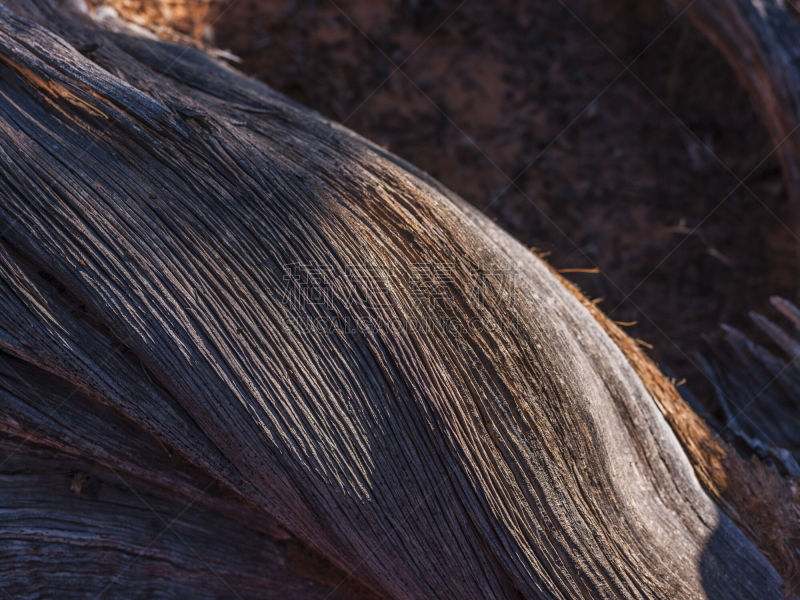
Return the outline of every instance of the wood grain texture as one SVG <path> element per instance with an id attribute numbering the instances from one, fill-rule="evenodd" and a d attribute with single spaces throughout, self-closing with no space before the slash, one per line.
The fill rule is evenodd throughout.
<path id="1" fill-rule="evenodd" d="M 800 431 L 796 423 L 796 415 L 800 414 L 800 375 L 798 371 L 800 320 L 800 310 L 792 302 L 773 296 L 774 317 L 751 312 L 750 319 L 764 335 L 763 343 L 755 342 L 733 327 L 723 326 L 721 335 L 707 338 L 705 351 L 699 358 L 706 373 L 714 384 L 718 400 L 725 418 L 725 427 L 742 443 L 790 477 L 800 478 Z"/>
<path id="2" fill-rule="evenodd" d="M 739 434 L 734 428 L 701 418 L 678 391 L 675 380 L 666 377 L 645 353 L 638 342 L 625 334 L 618 324 L 605 315 L 570 282 L 561 278 L 562 284 L 574 294 L 622 351 L 627 361 L 642 380 L 678 438 L 702 486 L 723 510 L 757 546 L 783 578 L 785 594 L 790 598 L 800 587 L 800 485 L 791 462 L 785 450 L 754 445 L 729 444 L 730 433 Z M 753 409 L 772 425 L 782 421 L 790 431 L 797 418 L 785 409 L 779 419 L 770 414 L 772 404 L 792 402 L 793 398 L 781 398 L 783 386 L 776 390 L 760 373 L 757 357 L 737 359 L 731 353 L 710 343 L 708 355 L 696 357 L 700 364 L 714 363 L 715 372 L 708 371 L 719 392 L 732 394 L 731 400 L 740 407 L 766 404 L 767 410 Z M 753 388 L 759 381 L 762 387 L 754 395 Z M 730 380 L 730 384 L 723 387 L 721 380 Z M 740 347 L 735 353 L 743 357 Z"/>
<path id="3" fill-rule="evenodd" d="M 0 289 L 0 401 L 6 456 L 0 476 L 5 531 L 0 541 L 2 585 L 20 597 L 103 596 L 109 579 L 126 566 L 125 553 L 138 555 L 147 569 L 112 579 L 120 595 L 223 597 L 260 597 L 376 594 L 390 598 L 779 598 L 782 580 L 766 559 L 704 492 L 672 431 L 634 369 L 599 324 L 539 259 L 437 183 L 381 149 L 194 50 L 142 36 L 119 23 L 100 26 L 58 4 L 40 0 L 0 8 Z M 281 532 L 355 580 L 350 589 L 291 570 Z M 176 522 L 175 531 L 146 546 L 150 527 L 137 497 Z M 71 497 L 84 489 L 80 473 L 105 482 L 117 473 L 120 485 L 84 504 Z M 322 272 L 324 294 L 305 297 L 310 276 L 317 293 Z M 36 548 L 37 561 L 19 557 L 23 546 Z M 104 539 L 110 547 L 101 564 L 95 557 Z"/>

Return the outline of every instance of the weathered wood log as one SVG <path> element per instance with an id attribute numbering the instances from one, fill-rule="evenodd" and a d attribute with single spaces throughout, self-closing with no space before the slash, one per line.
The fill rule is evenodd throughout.
<path id="1" fill-rule="evenodd" d="M 686 453 L 709 491 L 729 512 L 737 506 L 703 462 L 716 441 L 685 438 L 702 429 L 652 367 L 555 276 L 542 261 L 440 185 L 383 150 L 198 52 L 136 34 L 122 25 L 99 27 L 86 15 L 49 0 L 20 0 L 0 9 L 0 424 L 1 586 L 11 597 L 115 597 L 656 598 L 775 598 L 790 594 L 787 566 L 773 559 L 745 514 L 733 514 L 758 548 L 702 488 Z M 684 448 L 658 408 L 671 416 Z"/>
<path id="2" fill-rule="evenodd" d="M 777 314 L 775 320 L 754 312 L 750 316 L 753 322 L 763 332 L 766 342 L 772 343 L 772 350 L 753 341 L 733 327 L 723 325 L 723 335 L 707 338 L 706 351 L 697 357 L 707 374 L 714 384 L 718 400 L 725 418 L 723 428 L 764 459 L 775 463 L 777 467 L 791 477 L 800 478 L 800 428 L 796 419 L 800 411 L 800 372 L 797 365 L 800 360 L 800 310 L 792 303 L 781 298 L 771 298 Z"/>
<path id="3" fill-rule="evenodd" d="M 685 13 L 697 27 L 725 56 L 752 99 L 772 139 L 775 154 L 780 159 L 789 196 L 797 207 L 800 202 L 800 69 L 798 63 L 800 56 L 800 26 L 794 17 L 794 11 L 783 0 L 667 0 L 667 4 L 678 14 Z M 799 221 L 791 225 L 797 228 Z"/>

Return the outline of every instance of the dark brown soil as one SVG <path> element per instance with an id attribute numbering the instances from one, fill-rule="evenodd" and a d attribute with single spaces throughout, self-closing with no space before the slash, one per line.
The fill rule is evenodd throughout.
<path id="1" fill-rule="evenodd" d="M 703 336 L 725 321 L 746 328 L 746 311 L 765 309 L 770 294 L 797 298 L 797 238 L 773 148 L 748 99 L 722 57 L 691 26 L 685 16 L 677 19 L 657 2 L 571 0 L 516 2 L 476 2 L 397 0 L 322 0 L 314 3 L 239 0 L 223 3 L 196 0 L 202 10 L 180 13 L 188 3 L 164 0 L 149 18 L 211 41 L 243 58 L 240 67 L 302 103 L 346 124 L 435 176 L 484 211 L 524 243 L 550 253 L 550 261 L 559 269 L 599 267 L 600 274 L 566 274 L 592 297 L 605 297 L 601 307 L 616 321 L 637 321 L 628 332 L 654 345 L 650 353 L 668 373 L 687 379 L 694 394 L 707 399 L 713 393 L 693 357 Z M 130 12 L 141 11 L 142 1 L 116 0 Z"/>

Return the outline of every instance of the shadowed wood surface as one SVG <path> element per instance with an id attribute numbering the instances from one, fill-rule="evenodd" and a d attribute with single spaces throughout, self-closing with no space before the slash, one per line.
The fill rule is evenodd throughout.
<path id="1" fill-rule="evenodd" d="M 120 23 L 97 27 L 87 17 L 43 0 L 0 8 L 0 322 L 4 536 L 0 541 L 2 584 L 11 597 L 126 595 L 276 597 L 498 598 L 779 598 L 782 580 L 763 556 L 701 488 L 678 441 L 634 369 L 594 318 L 538 258 L 429 178 L 361 138 L 193 50 L 145 37 Z M 297 548 L 314 557 L 298 569 Z"/>
<path id="2" fill-rule="evenodd" d="M 794 478 L 800 477 L 800 430 L 797 425 L 797 416 L 800 412 L 800 374 L 796 365 L 800 354 L 800 309 L 785 299 L 773 297 L 774 318 L 751 312 L 750 318 L 764 335 L 763 345 L 752 340 L 733 327 L 723 325 L 723 334 L 708 339 L 706 352 L 700 359 L 710 379 L 714 382 L 716 393 L 725 417 L 725 427 L 765 460 L 775 463 L 782 472 Z"/>
<path id="3" fill-rule="evenodd" d="M 723 53 L 750 95 L 773 141 L 775 154 L 780 158 L 789 197 L 797 204 L 800 200 L 800 138 L 797 131 L 800 126 L 800 70 L 797 62 L 800 57 L 800 26 L 796 21 L 796 9 L 781 0 L 666 0 L 678 15 L 685 13 L 705 36 Z"/>

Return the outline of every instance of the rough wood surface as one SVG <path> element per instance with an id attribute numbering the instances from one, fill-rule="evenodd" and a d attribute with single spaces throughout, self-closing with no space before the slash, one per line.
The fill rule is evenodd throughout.
<path id="1" fill-rule="evenodd" d="M 8 3 L 0 11 L 0 428 L 4 432 L 0 495 L 4 517 L 0 551 L 0 586 L 13 597 L 166 596 L 267 598 L 368 595 L 406 598 L 779 598 L 782 582 L 774 568 L 702 489 L 677 439 L 634 369 L 599 324 L 539 259 L 437 183 L 361 138 L 193 50 L 144 37 L 120 24 L 100 27 L 61 4 L 40 0 Z M 293 568 L 289 546 L 314 550 L 310 568 Z M 310 280 L 318 290 L 321 271 L 325 293 L 295 301 Z"/>
<path id="2" fill-rule="evenodd" d="M 800 429 L 797 425 L 796 415 L 800 414 L 800 373 L 797 368 L 800 357 L 800 309 L 785 299 L 774 297 L 772 302 L 776 315 L 772 318 L 752 312 L 750 318 L 764 335 L 763 343 L 755 342 L 733 327 L 723 325 L 723 334 L 707 339 L 707 351 L 699 357 L 707 374 L 714 384 L 718 399 L 725 417 L 725 427 L 743 443 L 791 477 L 800 478 Z"/>
<path id="3" fill-rule="evenodd" d="M 756 544 L 783 577 L 786 593 L 789 597 L 800 588 L 800 483 L 786 450 L 752 445 L 741 449 L 741 453 L 714 432 L 719 432 L 727 439 L 738 431 L 721 424 L 706 422 L 692 409 L 688 401 L 678 392 L 675 381 L 665 376 L 645 354 L 638 342 L 625 334 L 618 325 L 604 314 L 571 283 L 562 279 L 562 283 L 577 297 L 621 350 L 656 402 L 680 441 L 703 487 L 724 510 Z M 708 365 L 710 360 L 715 360 L 715 372 L 708 373 L 720 393 L 729 392 L 738 407 L 793 402 L 796 394 L 787 399 L 781 397 L 785 388 L 773 389 L 770 381 L 765 380 L 757 365 L 747 358 L 737 360 L 726 350 L 712 346 L 708 357 L 697 356 L 699 363 Z M 792 432 L 796 417 L 785 408 L 779 419 L 767 414 L 759 415 L 773 425 L 780 421 Z M 753 386 L 762 384 L 757 393 L 753 393 Z M 728 385 L 723 386 L 719 379 L 725 379 Z M 753 408 L 754 412 L 761 413 L 761 408 Z M 736 354 L 743 356 L 739 347 Z"/>
<path id="4" fill-rule="evenodd" d="M 679 14 L 686 14 L 692 21 L 723 53 L 750 95 L 775 145 L 775 154 L 780 158 L 789 195 L 796 204 L 800 202 L 800 97 L 800 69 L 797 64 L 800 57 L 800 25 L 796 22 L 794 10 L 784 0 L 667 0 L 667 4 Z"/>

